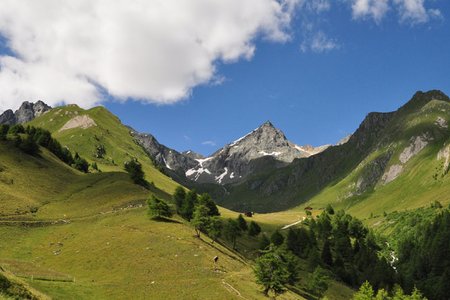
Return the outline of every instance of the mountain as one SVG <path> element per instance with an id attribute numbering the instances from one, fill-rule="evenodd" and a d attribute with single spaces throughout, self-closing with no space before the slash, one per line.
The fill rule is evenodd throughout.
<path id="1" fill-rule="evenodd" d="M 126 126 L 113 114 L 103 107 L 96 107 L 86 110 L 81 108 L 76 105 L 67 105 L 65 106 L 57 107 L 43 114 L 29 122 L 27 124 L 46 129 L 50 131 L 54 137 L 64 146 L 74 153 L 77 152 L 90 163 L 96 163 L 99 169 L 104 172 L 123 172 L 125 162 L 133 158 L 137 159 L 141 164 L 146 176 L 146 180 L 153 183 L 156 187 L 168 193 L 172 193 L 178 184 L 166 175 L 162 173 L 145 151 L 136 141 L 134 137 L 130 134 L 130 128 Z"/>
<path id="2" fill-rule="evenodd" d="M 409 205 L 418 205 L 430 197 L 446 191 L 448 179 L 448 145 L 450 141 L 450 133 L 448 127 L 450 120 L 450 99 L 440 91 L 416 92 L 406 104 L 394 112 L 384 113 L 369 113 L 356 131 L 345 143 L 330 147 L 316 155 L 295 160 L 289 165 L 279 168 L 269 166 L 261 172 L 254 173 L 241 183 L 224 185 L 224 189 L 216 189 L 216 199 L 224 206 L 241 211 L 252 210 L 262 212 L 283 210 L 305 203 L 321 207 L 329 203 L 348 209 L 356 205 L 364 211 L 362 201 L 375 212 L 385 208 L 394 209 L 405 206 L 387 194 L 381 206 L 377 199 L 382 192 L 393 186 L 402 191 L 398 183 L 407 181 L 406 187 L 416 192 L 409 195 Z M 391 194 L 403 200 L 408 193 L 391 192 Z M 388 204 L 386 199 L 393 199 Z"/>
<path id="3" fill-rule="evenodd" d="M 37 117 L 38 117 L 51 110 L 51 107 L 44 103 L 44 102 L 40 100 L 35 103 L 31 103 L 27 101 L 23 102 L 19 109 L 14 112 L 10 109 L 3 112 L 0 116 L 0 124 L 6 124 L 10 125 L 19 124 L 25 123 L 30 121 Z"/>
<path id="4" fill-rule="evenodd" d="M 157 141 L 155 137 L 150 134 L 144 133 L 140 133 L 131 128 L 130 133 L 134 138 L 146 151 L 151 158 L 159 165 L 164 167 L 169 170 L 180 171 L 191 168 L 199 164 L 196 160 L 201 156 L 191 153 L 180 153 L 161 144 Z"/>
<path id="5" fill-rule="evenodd" d="M 141 133 L 131 130 L 131 134 L 153 159 L 159 165 L 174 179 L 188 185 L 193 185 L 206 183 L 225 184 L 238 182 L 269 164 L 278 167 L 285 166 L 297 158 L 308 157 L 321 152 L 330 146 L 328 145 L 317 147 L 296 145 L 288 140 L 282 131 L 274 127 L 272 123 L 268 121 L 246 135 L 218 150 L 209 157 L 204 157 L 191 151 L 179 152 L 162 145 L 150 134 Z"/>

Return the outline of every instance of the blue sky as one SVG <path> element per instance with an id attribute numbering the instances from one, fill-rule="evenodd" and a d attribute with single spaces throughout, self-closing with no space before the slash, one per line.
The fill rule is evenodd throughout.
<path id="1" fill-rule="evenodd" d="M 353 20 L 348 9 L 328 12 L 325 28 L 339 43 L 339 48 L 320 53 L 309 51 L 305 53 L 300 50 L 301 36 L 299 20 L 293 25 L 294 39 L 284 44 L 276 44 L 258 40 L 256 53 L 252 60 L 220 65 L 219 72 L 227 79 L 220 86 L 202 86 L 194 89 L 191 97 L 181 103 L 166 106 L 144 105 L 137 103 L 105 103 L 108 108 L 137 129 L 154 134 L 160 142 L 178 150 L 192 149 L 203 154 L 207 154 L 243 135 L 268 120 L 283 131 L 290 140 L 301 145 L 307 144 L 318 145 L 336 142 L 356 129 L 367 113 L 374 111 L 393 111 L 409 99 L 418 90 L 440 89 L 450 94 L 450 25 L 446 19 L 431 21 L 425 24 L 400 24 L 396 16 L 389 16 L 380 24 L 362 20 Z M 441 1 L 437 6 L 443 13 L 450 12 L 448 3 Z M 214 142 L 202 144 L 207 141 Z"/>
<path id="2" fill-rule="evenodd" d="M 250 56 L 241 55 L 226 62 L 221 57 L 214 60 L 214 79 L 193 84 L 186 97 L 180 97 L 174 101 L 135 101 L 137 97 L 108 95 L 99 102 L 121 118 L 123 122 L 140 131 L 152 133 L 161 143 L 180 151 L 191 149 L 206 155 L 252 130 L 267 120 L 282 130 L 291 141 L 301 145 L 308 144 L 317 145 L 333 143 L 355 130 L 366 114 L 372 111 L 393 111 L 409 99 L 418 90 L 440 89 L 450 94 L 449 72 L 450 68 L 450 2 L 445 0 L 425 1 L 412 1 L 424 5 L 426 18 L 421 15 L 406 16 L 395 4 L 397 0 L 389 1 L 390 8 L 380 17 L 365 7 L 359 15 L 355 12 L 355 6 L 347 5 L 343 1 L 329 2 L 323 0 L 314 2 L 329 4 L 322 10 L 307 9 L 303 6 L 290 14 L 292 20 L 284 30 L 290 38 L 271 38 L 261 34 L 249 41 L 255 48 Z M 0 39 L 0 54 L 6 55 L 11 50 L 4 39 Z M 313 41 L 316 36 L 322 36 L 319 45 Z"/>

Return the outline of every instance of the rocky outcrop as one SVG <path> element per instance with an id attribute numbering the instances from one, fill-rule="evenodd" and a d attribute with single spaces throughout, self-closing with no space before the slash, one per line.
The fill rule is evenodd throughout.
<path id="1" fill-rule="evenodd" d="M 41 115 L 45 113 L 52 108 L 40 100 L 35 103 L 32 103 L 27 101 L 23 102 L 19 109 L 13 113 L 12 110 L 7 110 L 0 115 L 0 124 L 9 124 L 7 125 L 22 124 L 28 122 Z"/>
<path id="2" fill-rule="evenodd" d="M 443 160 L 443 168 L 442 175 L 447 175 L 450 169 L 450 145 L 448 145 L 444 147 L 438 152 L 437 159 L 439 160 Z"/>
<path id="3" fill-rule="evenodd" d="M 363 169 L 355 185 L 355 193 L 353 194 L 359 195 L 367 191 L 375 186 L 382 177 L 386 167 L 391 157 L 391 153 L 387 153 L 378 157 L 367 164 Z"/>
<path id="4" fill-rule="evenodd" d="M 11 109 L 9 109 L 5 111 L 0 115 L 0 124 L 11 125 L 13 125 L 17 123 L 16 117 L 14 113 Z"/>
<path id="5" fill-rule="evenodd" d="M 424 134 L 424 135 L 413 137 L 410 142 L 410 145 L 405 148 L 402 152 L 399 157 L 400 163 L 404 164 L 426 147 L 431 139 L 428 134 Z"/>
<path id="6" fill-rule="evenodd" d="M 75 128 L 79 128 L 86 129 L 97 125 L 93 119 L 86 115 L 82 115 L 80 116 L 76 116 L 71 119 L 63 125 L 63 127 L 59 129 L 59 132 Z"/>
<path id="7" fill-rule="evenodd" d="M 169 148 L 159 143 L 153 135 L 145 133 L 140 133 L 132 129 L 131 129 L 130 133 L 135 139 L 137 143 L 143 147 L 143 148 L 156 164 L 167 169 L 180 172 L 182 175 L 187 170 L 196 166 L 200 163 L 197 160 L 189 155 L 183 154 L 175 150 Z"/>

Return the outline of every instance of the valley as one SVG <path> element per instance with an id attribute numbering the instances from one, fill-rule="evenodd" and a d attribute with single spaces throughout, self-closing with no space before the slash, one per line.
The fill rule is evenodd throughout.
<path id="1" fill-rule="evenodd" d="M 269 121 L 245 136 L 204 157 L 189 151 L 180 152 L 162 145 L 150 134 L 135 132 L 102 106 L 86 110 L 74 105 L 51 108 L 44 103 L 26 103 L 15 113 L 8 111 L 0 115 L 0 120 L 7 130 L 0 144 L 0 274 L 10 288 L 0 298 L 19 297 L 23 292 L 31 299 L 266 299 L 254 275 L 259 258 L 272 251 L 294 251 L 288 237 L 303 231 L 311 234 L 308 251 L 295 254 L 298 276 L 277 299 L 350 299 L 367 274 L 361 268 L 357 247 L 366 247 L 375 269 L 387 267 L 382 258 L 375 258 L 370 251 L 400 251 L 405 240 L 385 238 L 394 231 L 399 237 L 403 224 L 411 224 L 411 237 L 416 234 L 411 219 L 423 220 L 422 226 L 446 213 L 450 204 L 449 145 L 450 99 L 440 91 L 417 92 L 401 109 L 391 113 L 370 113 L 351 136 L 339 144 L 314 147 L 295 145 Z M 208 228 L 203 228 L 201 238 L 195 235 L 193 219 L 185 218 L 173 195 L 181 184 L 187 190 L 210 194 L 219 207 L 222 232 L 215 242 Z M 25 153 L 21 143 L 31 137 L 32 127 L 45 129 L 69 152 L 86 160 L 87 173 L 63 161 L 37 138 L 36 154 Z M 225 228 L 230 220 L 235 220 L 241 213 L 251 214 L 244 218 L 248 224 L 253 221 L 262 229 L 254 236 L 242 231 L 231 241 Z M 166 202 L 175 214 L 172 218 L 149 218 L 147 200 L 153 196 Z M 145 186 L 137 184 L 123 168 L 128 161 L 137 161 L 142 168 Z M 326 288 L 321 292 L 311 287 L 314 276 L 322 276 L 320 272 L 325 272 Z M 326 242 L 331 241 L 332 262 L 328 265 L 321 262 Z M 320 226 L 325 218 L 331 218 L 329 237 Z M 377 287 L 389 288 L 391 283 L 371 278 Z M 274 246 L 274 235 L 281 232 L 282 244 Z M 356 234 L 350 224 L 369 227 Z M 341 226 L 348 236 L 344 238 L 335 231 Z M 265 237 L 273 246 L 260 246 Z M 346 256 L 339 249 L 356 252 Z M 378 248 L 370 243 L 392 246 Z M 191 209 L 196 210 L 198 199 Z M 218 255 L 218 264 L 212 261 Z"/>

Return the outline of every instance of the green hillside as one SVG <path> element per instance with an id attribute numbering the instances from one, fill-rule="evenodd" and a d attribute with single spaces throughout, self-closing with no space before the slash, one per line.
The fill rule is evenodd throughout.
<path id="1" fill-rule="evenodd" d="M 264 212 L 287 210 L 299 205 L 298 211 L 307 206 L 319 209 L 331 202 L 335 207 L 346 209 L 353 214 L 362 217 L 367 217 L 370 213 L 377 214 L 390 211 L 423 206 L 437 200 L 448 204 L 450 200 L 446 195 L 450 194 L 448 168 L 448 146 L 450 142 L 450 99 L 438 90 L 425 93 L 419 92 L 405 105 L 394 113 L 370 113 L 346 144 L 331 147 L 322 153 L 308 158 L 296 160 L 289 166 L 279 169 L 269 169 L 254 176 L 242 184 L 226 186 L 227 191 L 218 202 L 229 208 L 240 210 L 254 210 Z"/>
<path id="2" fill-rule="evenodd" d="M 127 173 L 111 172 L 85 174 L 68 167 L 45 149 L 40 148 L 40 154 L 33 156 L 21 152 L 9 141 L 0 141 L 1 180 L 0 185 L 0 237 L 0 275 L 7 274 L 9 281 L 20 282 L 15 285 L 13 296 L 27 291 L 45 300 L 46 296 L 55 299 L 122 299 L 126 298 L 167 299 L 237 299 L 241 298 L 254 299 L 263 298 L 259 287 L 255 282 L 251 265 L 238 254 L 204 237 L 200 240 L 194 236 L 194 230 L 181 219 L 176 218 L 169 222 L 153 221 L 148 218 L 146 206 L 140 205 L 153 193 L 160 197 L 168 195 L 158 190 L 149 191 L 132 183 Z M 299 299 L 298 295 L 288 292 L 279 299 Z M 213 263 L 212 258 L 217 255 L 221 258 L 216 268 Z"/>
<path id="3" fill-rule="evenodd" d="M 154 183 L 156 187 L 168 193 L 172 193 L 177 185 L 174 181 L 157 170 L 144 150 L 137 144 L 129 133 L 130 129 L 122 124 L 119 119 L 103 107 L 97 107 L 87 110 L 85 110 L 75 105 L 67 105 L 69 106 L 58 107 L 31 121 L 29 125 L 43 128 L 49 130 L 52 134 L 62 145 L 67 147 L 73 152 L 77 152 L 91 163 L 95 162 L 101 171 L 106 172 L 116 171 L 123 172 L 124 163 L 132 158 L 138 159 L 142 165 L 148 181 Z M 97 157 L 97 146 L 104 147 L 105 153 L 101 157 Z M 72 122 L 70 128 L 65 130 L 61 130 L 68 122 Z"/>

